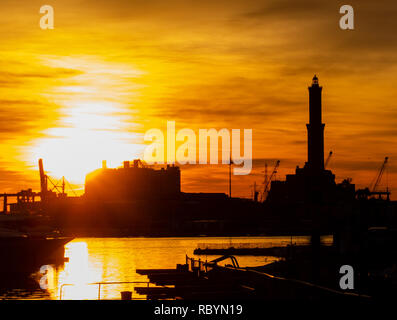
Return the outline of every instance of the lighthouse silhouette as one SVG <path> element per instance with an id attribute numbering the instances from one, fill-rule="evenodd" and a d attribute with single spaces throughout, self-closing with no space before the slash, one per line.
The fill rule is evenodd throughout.
<path id="1" fill-rule="evenodd" d="M 287 174 L 285 181 L 272 181 L 268 195 L 267 201 L 275 203 L 290 203 L 311 205 L 309 204 L 321 205 L 333 203 L 339 199 L 354 198 L 355 188 L 354 184 L 344 185 L 337 185 L 335 181 L 335 176 L 332 171 L 324 167 L 324 129 L 325 125 L 322 121 L 322 88 L 319 84 L 318 78 L 315 74 L 309 87 L 309 123 L 306 124 L 307 130 L 307 160 L 303 168 L 297 166 L 294 174 Z"/>
<path id="2" fill-rule="evenodd" d="M 321 98 L 322 92 L 322 88 L 319 84 L 318 79 L 315 74 L 312 80 L 312 85 L 308 87 L 309 91 L 309 124 L 307 124 L 308 144 L 308 157 L 307 168 L 316 171 L 324 171 L 324 130 L 325 124 L 322 123 L 322 103 Z"/>

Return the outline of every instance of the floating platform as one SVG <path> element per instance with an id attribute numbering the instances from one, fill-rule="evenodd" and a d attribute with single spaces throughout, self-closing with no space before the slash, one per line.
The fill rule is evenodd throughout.
<path id="1" fill-rule="evenodd" d="M 293 254 L 297 255 L 302 254 L 306 254 L 312 250 L 312 247 L 309 245 L 290 245 L 284 246 L 262 247 L 242 247 L 231 245 L 232 246 L 221 248 L 223 247 L 200 246 L 194 250 L 194 255 L 216 255 L 221 256 L 225 255 L 234 256 L 271 256 L 281 258 L 289 257 Z M 330 246 L 322 246 L 322 252 L 330 252 L 334 249 Z"/>
<path id="2" fill-rule="evenodd" d="M 268 256 L 283 257 L 287 255 L 288 247 L 259 248 L 238 248 L 230 247 L 228 248 L 197 248 L 193 251 L 195 255 L 222 255 L 251 256 Z"/>

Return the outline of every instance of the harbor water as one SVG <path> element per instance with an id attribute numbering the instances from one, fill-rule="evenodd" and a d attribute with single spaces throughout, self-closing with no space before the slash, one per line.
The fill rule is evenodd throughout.
<path id="1" fill-rule="evenodd" d="M 134 286 L 145 286 L 145 283 L 139 284 L 126 283 L 122 284 L 115 284 L 110 282 L 147 282 L 147 277 L 136 274 L 136 269 L 165 268 L 175 268 L 176 264 L 184 264 L 186 255 L 193 256 L 193 250 L 200 244 L 219 245 L 224 246 L 254 243 L 260 243 L 271 246 L 308 243 L 309 239 L 305 237 L 209 237 L 198 237 L 194 238 L 76 238 L 65 246 L 65 254 L 66 260 L 64 264 L 59 266 L 46 266 L 34 273 L 11 281 L 7 281 L 7 285 L 0 285 L 0 299 L 77 299 L 81 300 L 94 299 L 113 299 L 120 299 L 120 291 L 133 291 Z M 276 259 L 272 257 L 254 256 L 239 256 L 238 259 L 240 266 L 258 266 L 270 263 Z M 212 260 L 218 256 L 199 256 L 203 260 Z M 4 283 L 4 277 L 10 276 L 0 274 L 0 284 Z M 133 293 L 133 299 L 144 298 Z M 97 282 L 103 283 L 99 290 Z M 18 274 L 13 277 L 20 277 Z"/>

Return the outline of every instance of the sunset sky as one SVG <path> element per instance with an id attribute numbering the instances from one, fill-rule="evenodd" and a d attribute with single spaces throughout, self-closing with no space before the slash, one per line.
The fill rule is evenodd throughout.
<path id="1" fill-rule="evenodd" d="M 277 178 L 281 178 L 306 162 L 306 124 L 308 120 L 308 87 L 314 74 L 318 75 L 323 91 L 323 121 L 325 125 L 325 155 L 331 150 L 335 153 L 328 166 L 335 174 L 338 182 L 349 176 L 360 187 L 366 187 L 372 182 L 385 156 L 389 156 L 389 166 L 380 188 L 386 188 L 386 180 L 393 193 L 397 193 L 397 32 L 397 2 L 393 0 L 377 1 L 369 0 L 349 1 L 355 10 L 355 30 L 340 30 L 339 24 L 341 1 L 309 0 L 210 0 L 191 1 L 149 0 L 56 0 L 0 0 L 0 49 L 0 192 L 12 192 L 28 188 L 39 189 L 37 159 L 43 158 L 48 175 L 56 180 L 64 176 L 82 193 L 85 174 L 101 166 L 101 161 L 106 159 L 109 167 L 119 166 L 123 161 L 141 157 L 144 148 L 143 135 L 149 128 L 165 129 L 167 121 L 176 121 L 176 129 L 191 128 L 197 132 L 201 128 L 253 129 L 253 170 L 250 176 L 233 176 L 233 196 L 250 197 L 253 183 L 262 184 L 264 165 L 268 163 L 270 172 L 278 158 L 281 162 Z M 228 192 L 228 166 L 182 166 L 182 192 Z M 40 7 L 45 4 L 53 6 L 55 11 L 55 30 L 40 30 Z"/>

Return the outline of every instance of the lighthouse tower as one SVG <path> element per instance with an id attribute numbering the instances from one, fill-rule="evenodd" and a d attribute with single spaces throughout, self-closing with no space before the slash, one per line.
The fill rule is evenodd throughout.
<path id="1" fill-rule="evenodd" d="M 319 84 L 317 76 L 315 75 L 312 80 L 312 84 L 309 88 L 309 124 L 307 124 L 308 142 L 308 161 L 306 164 L 307 168 L 313 171 L 320 172 L 324 170 L 324 128 L 325 124 L 322 123 L 322 103 L 321 98 L 322 92 L 322 88 Z"/>
<path id="2" fill-rule="evenodd" d="M 287 203 L 300 205 L 304 204 L 309 206 L 314 205 L 313 210 L 309 210 L 311 218 L 323 215 L 317 211 L 320 205 L 330 204 L 340 200 L 354 199 L 355 192 L 355 188 L 354 184 L 345 184 L 337 185 L 335 181 L 335 176 L 332 171 L 324 167 L 324 129 L 325 125 L 322 121 L 322 88 L 319 84 L 316 74 L 312 80 L 312 84 L 308 87 L 309 93 L 309 123 L 307 124 L 308 146 L 308 158 L 303 168 L 297 166 L 294 174 L 286 174 L 286 181 L 272 181 L 269 193 L 266 201 L 283 204 Z M 326 212 L 323 217 L 327 217 Z"/>

